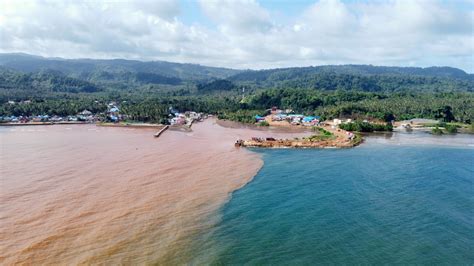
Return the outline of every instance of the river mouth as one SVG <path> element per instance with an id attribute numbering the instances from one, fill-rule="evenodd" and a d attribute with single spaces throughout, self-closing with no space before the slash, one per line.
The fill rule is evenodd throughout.
<path id="1" fill-rule="evenodd" d="M 291 132 L 220 126 L 216 120 L 209 119 L 204 122 L 194 124 L 192 132 L 167 131 L 157 139 L 153 137 L 155 130 L 145 129 L 96 127 L 92 125 L 42 126 L 15 128 L 1 128 L 2 150 L 0 154 L 2 186 L 0 197 L 1 207 L 1 228 L 0 263 L 5 264 L 86 264 L 107 263 L 150 264 L 154 263 L 179 264 L 195 261 L 200 246 L 204 241 L 207 246 L 217 242 L 213 235 L 225 218 L 225 204 L 234 204 L 229 199 L 236 190 L 238 195 L 247 189 L 246 185 L 256 175 L 263 165 L 262 155 L 268 152 L 233 147 L 234 140 L 255 137 L 295 137 L 308 134 L 304 132 Z M 391 140 L 386 138 L 368 137 L 367 146 Z M 472 139 L 467 139 L 462 145 L 472 143 Z"/>
<path id="2" fill-rule="evenodd" d="M 227 201 L 230 193 L 246 184 L 263 165 L 259 155 L 245 149 L 236 149 L 233 144 L 238 137 L 252 134 L 245 130 L 226 129 L 217 125 L 213 119 L 193 125 L 193 132 L 167 131 L 158 138 L 153 138 L 154 130 L 147 129 L 98 127 L 91 125 L 41 126 L 1 129 L 2 144 L 1 161 L 2 192 L 0 196 L 2 221 L 1 226 L 2 240 L 0 261 L 5 264 L 25 263 L 30 264 L 151 263 L 168 261 L 188 246 L 192 236 L 209 228 L 208 217 Z"/>

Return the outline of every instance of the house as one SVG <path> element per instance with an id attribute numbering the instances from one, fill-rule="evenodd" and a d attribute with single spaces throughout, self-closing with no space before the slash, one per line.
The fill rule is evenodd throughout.
<path id="1" fill-rule="evenodd" d="M 342 120 L 338 119 L 333 119 L 333 125 L 336 126 L 341 124 L 342 122 Z"/>
<path id="2" fill-rule="evenodd" d="M 291 124 L 296 125 L 300 125 L 301 121 L 301 118 L 297 117 L 295 117 L 291 120 Z"/>
<path id="3" fill-rule="evenodd" d="M 318 116 L 307 116 L 302 119 L 303 124 L 307 126 L 313 126 L 319 123 L 320 117 Z"/>
<path id="4" fill-rule="evenodd" d="M 6 122 L 10 122 L 12 118 L 8 116 L 4 116 L 2 119 L 2 121 Z"/>
<path id="5" fill-rule="evenodd" d="M 49 115 L 39 115 L 33 119 L 33 121 L 38 122 L 48 122 L 50 119 Z"/>
<path id="6" fill-rule="evenodd" d="M 118 122 L 121 118 L 120 114 L 120 110 L 119 108 L 115 106 L 111 106 L 108 111 L 107 114 L 108 114 L 107 118 L 113 122 Z"/>
<path id="7" fill-rule="evenodd" d="M 290 123 L 291 121 L 291 124 L 298 125 L 300 124 L 302 120 L 305 116 L 301 114 L 292 114 L 287 116 L 287 121 L 288 119 Z"/>
<path id="8" fill-rule="evenodd" d="M 286 119 L 287 119 L 288 115 L 287 115 L 283 113 L 279 113 L 272 116 L 272 121 L 282 121 Z"/>
<path id="9" fill-rule="evenodd" d="M 55 115 L 56 116 L 51 117 L 50 121 L 51 120 L 53 122 L 59 122 L 63 120 L 63 118 Z"/>
<path id="10" fill-rule="evenodd" d="M 189 111 L 185 113 L 187 114 L 186 115 L 191 119 L 195 120 L 199 120 L 201 118 L 201 114 L 193 111 Z"/>
<path id="11" fill-rule="evenodd" d="M 274 106 L 268 110 L 266 111 L 270 111 L 271 114 L 279 114 L 283 113 L 283 111 L 279 109 L 275 106 Z"/>
<path id="12" fill-rule="evenodd" d="M 110 113 L 119 113 L 120 111 L 120 109 L 118 107 L 114 106 L 112 107 L 107 111 Z"/>
<path id="13" fill-rule="evenodd" d="M 113 122 L 118 122 L 119 121 L 119 117 L 114 115 L 111 115 L 107 116 L 108 119 Z"/>
<path id="14" fill-rule="evenodd" d="M 178 117 L 174 117 L 171 119 L 169 121 L 171 125 L 184 125 L 186 124 L 186 120 L 185 117 L 184 117 L 176 116 Z"/>

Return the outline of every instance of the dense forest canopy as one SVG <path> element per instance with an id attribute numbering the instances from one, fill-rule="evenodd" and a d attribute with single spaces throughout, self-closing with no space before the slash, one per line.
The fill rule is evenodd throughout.
<path id="1" fill-rule="evenodd" d="M 116 77 L 126 73 L 150 73 L 168 77 L 177 78 L 184 80 L 202 81 L 217 78 L 226 78 L 241 71 L 237 70 L 203 66 L 195 64 L 184 64 L 161 61 L 153 61 L 147 62 L 132 60 L 115 59 L 111 60 L 87 59 L 73 59 L 47 58 L 23 54 L 0 54 L 0 66 L 22 72 L 37 72 L 46 69 L 60 71 L 69 76 L 84 79 L 91 81 L 101 81 L 101 78 L 95 80 L 92 78 L 96 77 L 96 73 L 107 73 L 112 76 Z"/>
<path id="2" fill-rule="evenodd" d="M 327 119 L 338 117 L 364 117 L 385 120 L 400 120 L 418 117 L 457 121 L 469 123 L 474 120 L 474 76 L 458 69 L 446 67 L 417 68 L 411 67 L 383 67 L 364 65 L 325 66 L 247 71 L 165 62 L 145 62 L 129 60 L 94 60 L 90 59 L 70 60 L 45 58 L 21 54 L 0 54 L 0 115 L 18 115 L 51 114 L 64 115 L 75 114 L 85 109 L 98 113 L 105 111 L 107 102 L 114 101 L 121 103 L 123 112 L 134 120 L 159 122 L 166 116 L 170 106 L 180 110 L 191 110 L 219 114 L 220 117 L 249 122 L 254 114 L 262 114 L 271 106 L 292 109 L 296 112 L 319 115 Z M 8 101 L 19 101 L 30 100 L 29 104 L 9 104 Z"/>

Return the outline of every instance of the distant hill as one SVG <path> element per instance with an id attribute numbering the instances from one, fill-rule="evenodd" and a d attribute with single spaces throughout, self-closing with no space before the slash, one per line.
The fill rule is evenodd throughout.
<path id="1" fill-rule="evenodd" d="M 111 60 L 47 58 L 25 54 L 0 54 L 0 68 L 5 69 L 0 72 L 0 79 L 4 81 L 0 86 L 7 88 L 14 86 L 25 88 L 41 85 L 55 91 L 66 91 L 93 92 L 105 89 L 131 89 L 149 85 L 162 85 L 166 87 L 195 88 L 196 93 L 206 94 L 222 91 L 235 91 L 244 86 L 254 88 L 292 88 L 328 90 L 391 91 L 411 90 L 422 91 L 474 91 L 474 75 L 453 67 L 430 67 L 426 68 L 412 67 L 394 67 L 363 65 L 336 65 L 305 67 L 282 68 L 265 70 L 240 70 L 205 66 L 194 64 L 185 64 L 160 61 L 145 62 L 133 60 L 115 59 Z M 21 79 L 11 77 L 17 74 Z M 79 84 L 71 87 L 65 84 Z M 42 82 L 33 82 L 36 78 Z M 24 84 L 18 80 L 25 80 Z M 43 81 L 49 79 L 49 83 Z"/>
<path id="2" fill-rule="evenodd" d="M 36 93 L 66 92 L 71 93 L 92 93 L 101 91 L 101 88 L 90 82 L 66 76 L 60 72 L 48 70 L 32 73 L 19 73 L 4 68 L 0 68 L 0 89 L 16 91 L 33 91 Z"/>
<path id="3" fill-rule="evenodd" d="M 201 82 L 221 78 L 226 78 L 242 71 L 232 69 L 202 66 L 195 64 L 184 64 L 161 61 L 155 61 L 145 62 L 133 60 L 114 59 L 110 60 L 88 59 L 73 59 L 47 58 L 24 54 L 0 54 L 0 66 L 14 70 L 24 72 L 36 72 L 44 70 L 52 70 L 59 71 L 71 77 L 83 79 L 93 82 L 109 82 L 113 81 L 122 82 L 129 82 L 134 81 L 141 84 L 151 83 L 176 85 L 182 81 L 190 81 Z"/>
<path id="4" fill-rule="evenodd" d="M 342 65 L 338 66 L 325 66 L 275 69 L 255 71 L 246 71 L 235 75 L 229 78 L 232 82 L 263 87 L 273 87 L 282 88 L 286 87 L 297 88 L 311 88 L 329 90 L 341 89 L 348 90 L 379 91 L 394 91 L 406 89 L 431 90 L 447 90 L 474 91 L 474 75 L 469 74 L 459 69 L 448 67 L 431 67 L 427 68 L 405 67 L 393 67 L 362 65 Z"/>

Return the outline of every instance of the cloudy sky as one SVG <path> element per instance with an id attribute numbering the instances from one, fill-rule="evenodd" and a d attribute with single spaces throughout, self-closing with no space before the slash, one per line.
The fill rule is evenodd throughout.
<path id="1" fill-rule="evenodd" d="M 472 73 L 474 57 L 474 0 L 390 0 L 384 1 L 350 0 L 237 0 L 233 1 L 193 0 L 82 1 L 76 0 L 40 1 L 0 0 L 0 52 L 22 52 L 45 56 L 52 56 L 68 58 L 119 58 L 197 63 L 207 65 L 251 69 L 329 64 L 364 64 L 410 66 L 427 66 L 438 65 L 458 67 Z"/>

